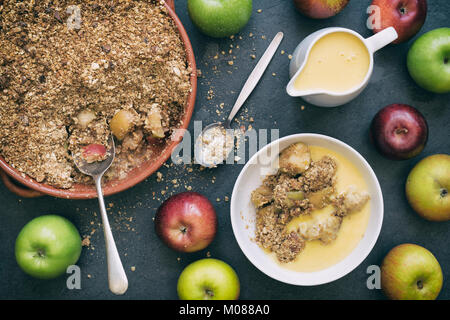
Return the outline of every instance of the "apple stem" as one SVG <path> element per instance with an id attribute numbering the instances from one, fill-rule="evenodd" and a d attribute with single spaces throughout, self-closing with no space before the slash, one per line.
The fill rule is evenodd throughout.
<path id="1" fill-rule="evenodd" d="M 404 134 L 408 133 L 408 129 L 406 128 L 397 128 L 395 132 L 397 133 L 395 134 Z"/>
<path id="2" fill-rule="evenodd" d="M 444 60 L 444 64 L 447 64 L 449 62 L 449 58 L 447 57 L 445 57 Z"/>
<path id="3" fill-rule="evenodd" d="M 45 251 L 42 249 L 38 249 L 37 252 L 37 256 L 40 258 L 45 257 Z"/>
<path id="4" fill-rule="evenodd" d="M 420 279 L 418 282 L 417 280 L 417 286 L 419 290 L 423 289 L 423 283 Z"/>
<path id="5" fill-rule="evenodd" d="M 448 194 L 448 190 L 444 188 L 443 187 L 440 191 L 440 195 L 442 198 L 447 196 Z"/>
<path id="6" fill-rule="evenodd" d="M 214 292 L 212 290 L 205 288 L 205 292 L 207 296 L 208 297 L 210 298 L 214 296 Z"/>

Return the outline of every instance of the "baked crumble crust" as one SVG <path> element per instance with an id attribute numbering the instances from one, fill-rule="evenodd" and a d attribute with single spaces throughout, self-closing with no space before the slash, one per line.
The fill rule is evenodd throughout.
<path id="1" fill-rule="evenodd" d="M 91 180 L 77 171 L 73 164 L 71 155 L 79 153 L 82 147 L 91 143 L 106 144 L 110 134 L 109 121 L 121 109 L 132 110 L 136 116 L 132 130 L 120 141 L 116 141 L 116 159 L 106 175 L 108 179 L 124 178 L 127 172 L 152 156 L 149 144 L 154 143 L 151 130 L 146 125 L 148 115 L 157 105 L 164 137 L 159 139 L 158 144 L 169 140 L 171 131 L 180 126 L 187 98 L 191 88 L 189 79 L 191 70 L 187 62 L 185 49 L 177 29 L 165 8 L 163 2 L 146 0 L 125 1 L 78 0 L 0 1 L 0 153 L 11 166 L 37 180 L 61 188 L 70 188 L 74 182 L 86 183 Z M 80 9 L 81 19 L 80 27 L 68 28 L 74 12 L 66 9 L 74 5 Z M 91 110 L 96 118 L 84 126 L 80 125 L 77 115 L 86 110 Z"/>

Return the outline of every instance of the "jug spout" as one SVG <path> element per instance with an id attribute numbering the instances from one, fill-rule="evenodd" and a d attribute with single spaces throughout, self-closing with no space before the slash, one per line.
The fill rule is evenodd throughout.
<path id="1" fill-rule="evenodd" d="M 288 84 L 286 88 L 287 93 L 291 96 L 294 97 L 303 97 L 307 95 L 309 95 L 303 91 L 299 90 L 295 88 L 294 83 L 295 78 L 292 78 L 290 82 Z"/>
<path id="2" fill-rule="evenodd" d="M 301 97 L 306 100 L 305 98 L 309 96 L 323 95 L 327 95 L 326 94 L 325 90 L 300 90 L 295 87 L 295 81 L 296 77 L 293 77 L 288 84 L 286 88 L 287 93 L 291 96 L 294 97 Z"/>

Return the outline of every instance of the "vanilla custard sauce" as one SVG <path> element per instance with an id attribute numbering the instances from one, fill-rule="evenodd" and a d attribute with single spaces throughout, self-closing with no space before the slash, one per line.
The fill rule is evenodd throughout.
<path id="1" fill-rule="evenodd" d="M 333 32 L 322 37 L 313 45 L 307 58 L 306 64 L 294 82 L 294 87 L 298 90 L 304 91 L 315 90 L 324 90 L 337 93 L 348 91 L 360 85 L 364 80 L 369 70 L 370 62 L 370 55 L 363 41 L 356 36 L 346 32 Z"/>

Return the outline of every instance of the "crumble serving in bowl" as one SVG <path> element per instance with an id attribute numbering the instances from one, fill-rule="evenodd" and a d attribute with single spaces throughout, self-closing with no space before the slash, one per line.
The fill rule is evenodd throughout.
<path id="1" fill-rule="evenodd" d="M 270 277 L 286 283 L 305 286 L 323 284 L 340 278 L 353 270 L 365 259 L 372 249 L 380 233 L 383 217 L 383 198 L 377 178 L 370 166 L 359 153 L 341 141 L 320 134 L 295 134 L 274 141 L 257 152 L 245 165 L 236 181 L 233 191 L 230 206 L 231 221 L 234 235 L 242 251 L 255 266 Z"/>
<path id="2" fill-rule="evenodd" d="M 0 36 L 1 51 L 0 62 L 0 153 L 12 171 L 32 178 L 36 182 L 52 188 L 72 190 L 77 186 L 90 183 L 90 179 L 77 171 L 72 163 L 72 155 L 81 152 L 89 145 L 105 145 L 111 132 L 116 137 L 116 159 L 106 177 L 110 182 L 126 179 L 131 171 L 149 162 L 161 163 L 170 155 L 171 135 L 174 129 L 188 126 L 195 98 L 195 63 L 189 41 L 181 24 L 171 9 L 162 1 L 70 1 L 55 1 L 41 1 L 5 2 L 1 5 Z M 79 9 L 80 25 L 73 20 L 74 6 Z M 133 183 L 146 178 L 141 175 L 133 177 Z M 152 169 L 144 170 L 146 176 L 156 169 L 153 165 Z M 90 192 L 83 197 L 95 196 L 95 192 Z"/>
<path id="3" fill-rule="evenodd" d="M 302 142 L 297 142 L 284 149 L 279 156 L 279 166 L 277 172 L 267 175 L 260 186 L 251 192 L 251 200 L 256 210 L 256 224 L 255 239 L 259 246 L 273 255 L 281 266 L 290 267 L 295 270 L 310 271 L 323 269 L 333 264 L 351 251 L 363 236 L 370 216 L 370 197 L 366 189 L 366 184 L 357 169 L 342 156 L 330 150 L 316 146 L 310 146 Z M 312 251 L 310 245 L 315 245 Z"/>

